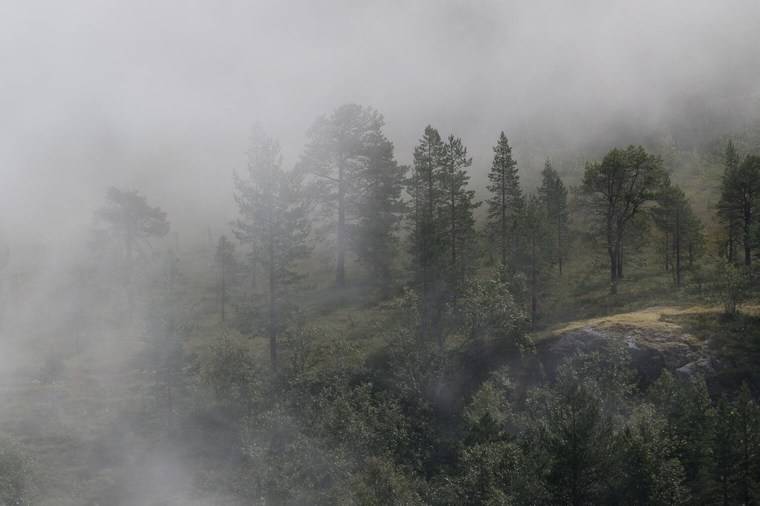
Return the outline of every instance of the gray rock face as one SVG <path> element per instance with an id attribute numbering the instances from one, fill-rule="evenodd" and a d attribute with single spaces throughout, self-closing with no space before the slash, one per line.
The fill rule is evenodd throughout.
<path id="1" fill-rule="evenodd" d="M 643 383 L 653 382 L 665 368 L 680 375 L 691 377 L 697 374 L 708 374 L 714 372 L 714 365 L 706 351 L 706 347 L 687 334 L 674 332 L 667 332 L 625 325 L 617 325 L 600 328 L 587 327 L 562 333 L 548 343 L 544 353 L 544 364 L 548 371 L 553 372 L 564 357 L 577 353 L 603 352 L 607 348 L 622 341 L 630 354 L 632 366 L 636 369 Z"/>

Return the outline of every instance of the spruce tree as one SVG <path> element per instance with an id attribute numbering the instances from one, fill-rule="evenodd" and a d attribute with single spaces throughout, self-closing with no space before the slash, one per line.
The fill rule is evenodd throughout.
<path id="1" fill-rule="evenodd" d="M 413 282 L 420 303 L 421 335 L 428 337 L 436 335 L 444 299 L 444 285 L 441 275 L 446 249 L 443 239 L 445 231 L 439 218 L 442 200 L 446 197 L 442 184 L 442 176 L 445 146 L 437 130 L 428 124 L 414 152 L 413 171 L 407 182 L 407 193 L 411 196 L 410 221 L 410 245 L 412 261 Z"/>
<path id="2" fill-rule="evenodd" d="M 760 156 L 748 155 L 734 170 L 728 170 L 722 182 L 719 212 L 725 223 L 738 217 L 739 230 L 736 236 L 740 236 L 744 252 L 744 264 L 749 271 L 751 267 L 753 255 L 752 251 L 757 241 L 756 232 L 757 216 L 760 211 Z"/>
<path id="3" fill-rule="evenodd" d="M 551 247 L 553 257 L 558 266 L 559 274 L 562 274 L 566 244 L 569 215 L 568 210 L 567 189 L 548 158 L 542 173 L 542 183 L 538 192 L 546 210 L 547 221 L 554 237 Z"/>
<path id="4" fill-rule="evenodd" d="M 529 297 L 529 312 L 531 327 L 534 327 L 538 316 L 538 305 L 545 283 L 546 274 L 545 270 L 550 261 L 550 255 L 552 240 L 551 227 L 544 204 L 537 196 L 531 195 L 528 199 L 524 215 L 524 225 L 523 240 L 526 252 L 525 267 Z"/>
<path id="5" fill-rule="evenodd" d="M 520 184 L 516 161 L 512 157 L 512 150 L 505 135 L 502 131 L 494 149 L 494 156 L 491 169 L 488 176 L 490 182 L 487 188 L 492 193 L 488 201 L 488 236 L 496 248 L 499 255 L 499 261 L 514 270 L 518 261 L 519 243 L 518 236 L 520 221 L 524 208 L 524 200 Z"/>
<path id="6" fill-rule="evenodd" d="M 685 194 L 678 186 L 668 185 L 660 191 L 656 200 L 659 206 L 652 208 L 652 216 L 655 224 L 663 233 L 665 237 L 665 252 L 667 260 L 666 264 L 672 262 L 672 270 L 674 283 L 677 288 L 681 288 L 683 269 L 687 260 L 692 263 L 696 254 L 700 251 L 702 242 L 701 229 L 701 224 L 691 208 Z"/>
<path id="7" fill-rule="evenodd" d="M 740 164 L 740 157 L 732 141 L 728 140 L 724 155 L 724 171 L 721 184 L 721 194 L 718 206 L 718 215 L 719 219 L 726 229 L 726 244 L 725 255 L 728 261 L 732 263 L 736 263 L 736 252 L 740 239 L 739 234 L 741 226 L 741 213 L 735 204 L 735 196 L 731 193 L 733 192 L 732 183 Z"/>
<path id="8" fill-rule="evenodd" d="M 467 171 L 473 160 L 467 156 L 467 150 L 460 139 L 451 135 L 443 148 L 443 160 L 441 169 L 441 181 L 443 196 L 439 214 L 444 232 L 442 240 L 447 251 L 444 263 L 448 285 L 447 289 L 451 300 L 455 300 L 463 286 L 468 275 L 475 267 L 475 235 L 473 211 L 480 205 L 474 201 L 475 192 L 466 188 L 470 178 Z"/>

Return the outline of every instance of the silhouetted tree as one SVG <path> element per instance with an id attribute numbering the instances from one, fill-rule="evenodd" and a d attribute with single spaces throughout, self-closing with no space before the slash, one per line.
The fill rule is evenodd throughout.
<path id="1" fill-rule="evenodd" d="M 479 204 L 474 201 L 474 191 L 466 189 L 470 177 L 467 171 L 473 160 L 467 157 L 467 150 L 460 139 L 451 135 L 443 147 L 442 164 L 440 176 L 443 195 L 441 209 L 436 212 L 440 219 L 444 233 L 442 240 L 447 251 L 444 260 L 448 292 L 450 300 L 455 300 L 468 274 L 473 271 L 476 264 L 475 235 L 473 211 Z"/>
<path id="2" fill-rule="evenodd" d="M 551 246 L 552 255 L 558 266 L 559 274 L 562 275 L 564 257 L 566 253 L 566 244 L 569 215 L 567 198 L 568 194 L 566 187 L 549 160 L 547 158 L 542 175 L 542 184 L 537 191 L 546 210 L 546 218 L 554 239 Z"/>
<path id="3" fill-rule="evenodd" d="M 285 324 L 285 314 L 289 305 L 288 288 L 299 276 L 295 270 L 295 263 L 306 256 L 310 250 L 306 242 L 310 229 L 308 218 L 308 202 L 303 194 L 300 172 L 287 173 L 282 170 L 279 143 L 258 131 L 252 137 L 246 177 L 235 176 L 235 198 L 240 216 L 234 224 L 235 232 L 239 239 L 252 245 L 255 250 L 255 258 L 266 277 L 267 308 L 266 327 L 270 345 L 270 358 L 273 369 L 277 370 L 277 339 Z"/>
<path id="4" fill-rule="evenodd" d="M 97 212 L 98 216 L 109 225 L 111 233 L 121 239 L 123 247 L 124 282 L 127 290 L 129 312 L 131 316 L 134 311 L 134 297 L 133 274 L 135 259 L 135 252 L 143 245 L 149 245 L 149 238 L 163 237 L 169 232 L 170 226 L 166 218 L 166 213 L 158 207 L 153 207 L 148 205 L 145 197 L 134 190 L 126 191 L 111 187 L 106 193 L 106 205 Z"/>
<path id="5" fill-rule="evenodd" d="M 225 321 L 225 308 L 228 296 L 230 280 L 234 279 L 237 269 L 237 263 L 234 244 L 223 234 L 219 239 L 215 255 L 215 260 L 219 274 L 219 290 L 220 318 L 223 325 Z"/>
<path id="6" fill-rule="evenodd" d="M 750 270 L 752 261 L 752 250 L 757 241 L 756 234 L 757 215 L 760 207 L 760 156 L 749 155 L 735 168 L 727 165 L 727 170 L 722 182 L 719 213 L 723 220 L 730 225 L 737 221 L 741 227 L 741 239 L 744 251 L 744 265 Z"/>
<path id="7" fill-rule="evenodd" d="M 494 245 L 498 250 L 500 262 L 514 270 L 516 266 L 519 249 L 519 231 L 520 221 L 524 208 L 524 200 L 520 184 L 516 161 L 512 157 L 512 150 L 505 135 L 502 131 L 494 149 L 494 157 L 489 175 L 488 191 L 492 194 L 488 200 L 488 226 L 487 233 Z"/>
<path id="8" fill-rule="evenodd" d="M 581 190 L 586 199 L 588 209 L 596 223 L 598 233 L 605 239 L 609 260 L 611 293 L 617 293 L 617 285 L 622 273 L 622 246 L 627 226 L 641 209 L 644 204 L 654 199 L 656 190 L 668 182 L 668 177 L 663 168 L 661 158 L 647 153 L 641 146 L 630 146 L 625 149 L 612 149 L 601 162 L 590 162 L 586 164 Z"/>
<path id="9" fill-rule="evenodd" d="M 359 258 L 369 266 L 375 276 L 388 273 L 393 243 L 392 234 L 400 216 L 401 208 L 400 198 L 404 169 L 397 164 L 393 156 L 393 146 L 383 133 L 384 119 L 377 111 L 354 104 L 347 104 L 336 109 L 330 116 L 321 116 L 307 132 L 309 140 L 297 170 L 308 176 L 309 187 L 328 225 L 335 230 L 336 246 L 336 286 L 345 286 L 345 260 L 351 244 L 350 232 L 354 232 Z"/>
<path id="10" fill-rule="evenodd" d="M 718 216 L 721 223 L 725 226 L 727 239 L 726 244 L 725 254 L 728 261 L 734 263 L 736 260 L 736 250 L 740 241 L 739 234 L 742 218 L 741 213 L 734 202 L 735 196 L 733 193 L 732 183 L 738 170 L 740 163 L 740 157 L 732 141 L 729 139 L 724 154 L 724 171 L 721 182 L 721 194 L 718 206 Z"/>

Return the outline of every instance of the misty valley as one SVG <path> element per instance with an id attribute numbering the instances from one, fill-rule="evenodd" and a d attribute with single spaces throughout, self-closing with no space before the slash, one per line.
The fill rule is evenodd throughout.
<path id="1" fill-rule="evenodd" d="M 94 5 L 7 8 L 18 24 L 10 33 L 9 85 L 0 84 L 5 142 L 0 157 L 0 506 L 349 505 L 760 505 L 760 79 L 756 4 L 725 8 L 698 2 L 691 12 L 677 2 L 575 6 L 448 2 L 377 6 L 331 1 L 322 5 L 231 2 L 211 4 L 120 7 Z M 52 30 L 38 41 L 37 28 Z"/>

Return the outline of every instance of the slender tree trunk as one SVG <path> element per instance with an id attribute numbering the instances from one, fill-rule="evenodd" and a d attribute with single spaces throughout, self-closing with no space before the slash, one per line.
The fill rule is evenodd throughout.
<path id="1" fill-rule="evenodd" d="M 613 246 L 608 246 L 608 252 L 610 263 L 610 288 L 611 294 L 617 294 L 617 289 L 618 278 L 617 276 L 618 272 L 617 267 L 618 254 Z"/>
<path id="2" fill-rule="evenodd" d="M 675 232 L 674 237 L 675 259 L 675 272 L 676 288 L 680 288 L 681 284 L 681 241 L 680 218 L 680 213 L 678 209 L 676 209 Z"/>
<path id="3" fill-rule="evenodd" d="M 125 280 L 127 292 L 127 297 L 128 319 L 131 321 L 133 317 L 135 309 L 135 298 L 133 276 L 133 261 L 134 234 L 130 226 L 128 223 L 125 241 L 125 256 L 126 266 Z"/>
<path id="4" fill-rule="evenodd" d="M 535 236 L 531 236 L 531 241 L 531 328 L 532 330 L 535 326 L 537 311 L 537 278 L 536 255 L 536 243 Z M 535 230 L 531 233 L 535 234 Z"/>
<path id="5" fill-rule="evenodd" d="M 457 239 L 456 220 L 456 205 L 454 184 L 452 176 L 450 191 L 450 208 L 451 229 L 450 233 L 451 247 L 451 285 L 452 295 L 455 301 L 456 300 L 457 294 L 458 276 L 456 243 Z"/>
<path id="6" fill-rule="evenodd" d="M 220 309 L 221 323 L 224 324 L 225 320 L 225 304 L 226 298 L 225 273 L 225 258 L 221 258 L 221 276 L 220 299 Z"/>
<path id="7" fill-rule="evenodd" d="M 667 231 L 665 231 L 664 254 L 664 264 L 665 270 L 667 273 L 670 269 L 670 248 L 669 235 Z"/>
<path id="8" fill-rule="evenodd" d="M 562 276 L 563 268 L 563 261 L 562 238 L 562 233 L 561 214 L 559 211 L 557 214 L 557 243 L 558 259 L 559 275 Z"/>
<path id="9" fill-rule="evenodd" d="M 345 186 L 344 161 L 339 162 L 338 189 L 338 212 L 337 235 L 336 281 L 336 285 L 339 289 L 345 286 L 345 250 L 346 246 L 345 241 Z"/>
<path id="10" fill-rule="evenodd" d="M 750 269 L 751 265 L 751 230 L 752 220 L 751 197 L 745 200 L 744 207 L 744 235 L 743 239 L 745 258 L 745 266 Z"/>
<path id="11" fill-rule="evenodd" d="M 506 211 L 507 207 L 506 200 L 506 176 L 504 168 L 501 173 L 501 236 L 500 240 L 501 246 L 501 258 L 502 266 L 506 268 L 507 264 L 507 220 Z"/>
<path id="12" fill-rule="evenodd" d="M 275 265 L 274 240 L 270 230 L 270 235 L 268 248 L 269 260 L 269 325 L 270 359 L 273 371 L 277 372 L 277 333 L 276 310 L 276 300 L 275 295 L 276 281 L 275 277 L 276 271 Z"/>
<path id="13" fill-rule="evenodd" d="M 617 278 L 622 280 L 624 276 L 623 273 L 623 241 L 624 240 L 620 239 L 619 244 L 617 248 L 618 249 L 617 270 Z"/>

